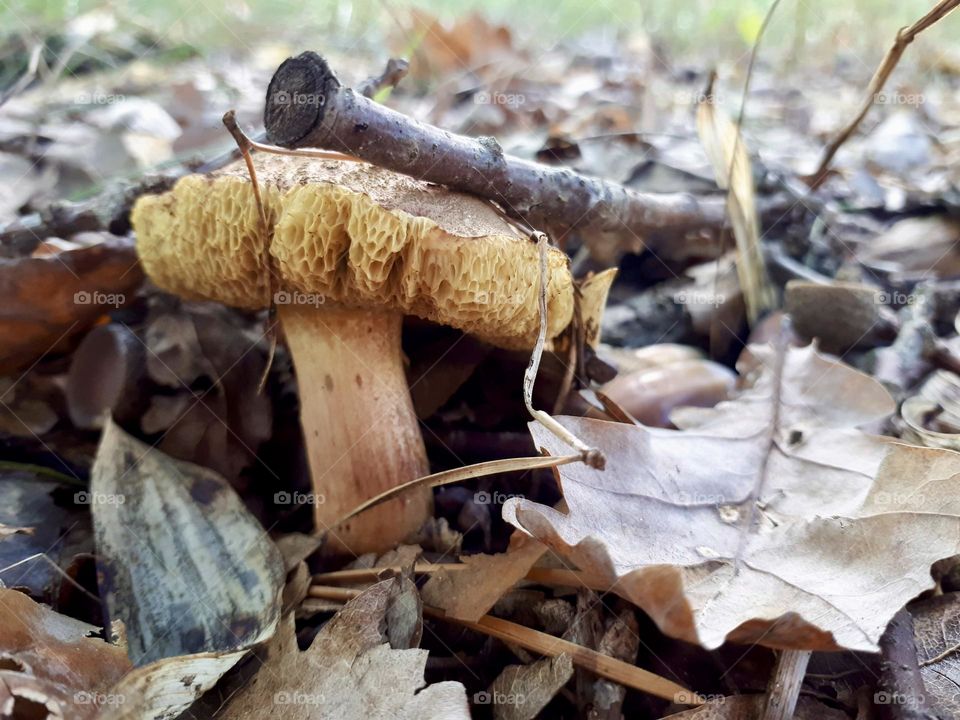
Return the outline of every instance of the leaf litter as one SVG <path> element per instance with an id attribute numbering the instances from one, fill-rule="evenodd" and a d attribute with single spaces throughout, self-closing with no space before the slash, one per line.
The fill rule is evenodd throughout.
<path id="1" fill-rule="evenodd" d="M 408 377 L 436 474 L 410 484 L 455 488 L 425 526 L 392 553 L 354 558 L 331 557 L 310 530 L 306 504 L 282 501 L 309 487 L 296 413 L 298 386 L 282 341 L 270 366 L 269 317 L 174 299 L 141 282 L 124 199 L 111 191 L 52 213 L 50 200 L 207 146 L 228 99 L 238 105 L 241 124 L 255 124 L 271 67 L 252 69 L 255 83 L 226 76 L 207 58 L 191 58 L 158 72 L 141 64 L 111 80 L 95 71 L 35 85 L 27 74 L 7 101 L 0 128 L 0 177 L 23 177 L 0 205 L 2 317 L 0 440 L 10 459 L 0 477 L 10 510 L 0 522 L 2 605 L 0 712 L 107 718 L 202 716 L 656 717 L 708 700 L 680 717 L 754 717 L 765 711 L 772 654 L 743 644 L 816 651 L 810 668 L 830 658 L 832 675 L 808 674 L 795 717 L 850 717 L 875 683 L 870 673 L 887 621 L 912 599 L 919 672 L 937 712 L 953 713 L 956 570 L 956 456 L 955 387 L 960 387 L 953 219 L 957 115 L 947 92 L 934 85 L 924 108 L 896 106 L 902 91 L 886 86 L 875 126 L 845 139 L 817 193 L 796 194 L 802 168 L 854 116 L 865 85 L 833 72 L 810 88 L 799 123 L 794 98 L 759 64 L 744 127 L 720 106 L 736 69 L 720 68 L 713 102 L 704 102 L 704 73 L 666 65 L 649 37 L 609 49 L 561 44 L 532 65 L 516 31 L 472 15 L 452 25 L 419 10 L 395 23 L 411 61 L 408 74 L 369 83 L 377 100 L 453 131 L 496 135 L 507 152 L 625 182 L 634 189 L 726 197 L 737 253 L 721 235 L 691 233 L 653 253 L 599 236 L 557 235 L 582 279 L 582 329 L 543 347 L 542 367 L 524 378 L 528 357 L 494 350 L 414 321 L 405 326 Z M 94 12 L 75 41 L 97 47 L 118 25 Z M 332 67 L 348 58 L 373 77 L 385 63 L 330 48 Z M 53 629 L 77 654 L 65 665 L 48 654 Z M 793 330 L 761 316 L 784 294 Z M 766 214 L 767 202 L 784 191 L 796 207 Z M 186 166 L 129 194 L 164 190 Z M 129 95 L 105 104 L 71 100 L 118 90 Z M 88 388 L 96 401 L 90 413 L 71 406 Z M 580 463 L 591 450 L 607 460 L 603 472 Z M 755 340 L 732 372 L 736 350 L 750 334 Z M 522 432 L 527 411 L 543 421 Z"/>

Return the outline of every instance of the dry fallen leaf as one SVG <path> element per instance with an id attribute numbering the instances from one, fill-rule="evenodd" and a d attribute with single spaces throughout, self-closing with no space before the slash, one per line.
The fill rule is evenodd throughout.
<path id="1" fill-rule="evenodd" d="M 932 273 L 935 277 L 956 277 L 960 272 L 960 255 L 957 251 L 957 242 L 960 237 L 960 222 L 945 215 L 933 215 L 925 217 L 912 217 L 898 221 L 881 234 L 873 238 L 857 251 L 857 259 L 869 269 L 899 277 L 926 277 Z"/>
<path id="2" fill-rule="evenodd" d="M 928 598 L 911 605 L 909 609 L 913 616 L 914 632 L 921 678 L 928 694 L 927 703 L 946 716 L 955 717 L 960 716 L 960 638 L 960 593 L 955 592 Z"/>
<path id="3" fill-rule="evenodd" d="M 820 354 L 811 346 L 778 354 L 771 348 L 750 348 L 766 367 L 756 383 L 737 398 L 714 407 L 674 413 L 680 432 L 578 418 L 563 418 L 563 424 L 590 446 L 600 448 L 607 457 L 606 472 L 575 463 L 558 468 L 569 513 L 516 498 L 504 504 L 504 518 L 566 556 L 578 567 L 590 569 L 650 615 L 665 633 L 712 649 L 727 641 L 789 648 L 877 650 L 877 642 L 890 617 L 909 600 L 932 585 L 930 565 L 960 552 L 960 453 L 902 445 L 855 429 L 889 415 L 895 404 L 878 381 Z M 530 427 L 537 445 L 554 455 L 569 451 L 553 435 L 534 425 Z"/>
<path id="4" fill-rule="evenodd" d="M 589 347 L 595 350 L 599 344 L 601 335 L 603 312 L 606 306 L 610 289 L 617 275 L 617 268 L 609 268 L 596 274 L 590 273 L 580 284 L 580 310 L 581 320 L 583 324 L 584 340 Z"/>
<path id="5" fill-rule="evenodd" d="M 497 720 L 533 720 L 573 675 L 573 665 L 569 656 L 564 653 L 556 657 L 547 657 L 527 665 L 508 665 L 494 681 L 486 693 L 476 693 L 475 702 L 479 704 L 492 704 L 494 716 Z"/>
<path id="6" fill-rule="evenodd" d="M 99 582 L 111 619 L 120 618 L 126 624 L 131 658 L 140 666 L 161 658 L 213 651 L 235 651 L 269 638 L 277 622 L 284 574 L 280 553 L 228 484 L 211 470 L 172 459 L 128 435 L 111 422 L 107 422 L 92 471 L 91 488 L 84 499 L 91 504 L 98 555 Z"/>
<path id="7" fill-rule="evenodd" d="M 423 675 L 428 652 L 420 649 L 393 649 L 387 642 L 388 632 L 384 629 L 391 606 L 402 585 L 396 578 L 378 583 L 349 602 L 320 631 L 308 649 L 302 652 L 298 648 L 291 615 L 282 619 L 276 635 L 259 655 L 263 662 L 253 679 L 233 695 L 217 716 L 221 720 L 260 720 L 264 718 L 282 718 L 286 720 L 310 720 L 325 716 L 342 720 L 417 719 L 427 717 L 442 720 L 470 720 L 464 687 L 458 682 L 443 682 L 425 687 Z"/>
<path id="8" fill-rule="evenodd" d="M 46 705 L 51 717 L 90 718 L 99 706 L 109 704 L 113 698 L 111 686 L 130 669 L 130 663 L 123 649 L 92 636 L 100 629 L 55 612 L 17 591 L 3 588 L 0 592 L 0 712 L 5 717 L 29 717 L 14 712 L 17 708 L 24 714 L 32 703 Z"/>
<path id="9" fill-rule="evenodd" d="M 475 622 L 488 612 L 507 590 L 524 577 L 546 550 L 545 546 L 521 533 L 514 533 L 507 552 L 494 555 L 467 555 L 460 558 L 469 569 L 453 571 L 442 569 L 433 574 L 422 590 L 424 601 L 429 605 L 445 610 L 448 615 L 460 619 Z"/>
<path id="10" fill-rule="evenodd" d="M 930 374 L 919 388 L 917 394 L 905 399 L 901 405 L 900 412 L 906 426 L 903 437 L 917 444 L 954 450 L 960 450 L 960 376 L 947 370 L 937 370 Z"/>
<path id="11" fill-rule="evenodd" d="M 131 301 L 143 278 L 132 242 L 105 234 L 103 242 L 54 253 L 14 259 L 0 259 L 0 296 L 5 299 L 0 314 L 0 373 L 7 373 L 30 363 L 45 353 L 62 349 L 68 340 L 94 323 L 98 317 Z"/>
<path id="12" fill-rule="evenodd" d="M 862 283 L 840 282 L 821 283 L 803 280 L 791 280 L 786 285 L 784 292 L 785 309 L 789 313 L 793 323 L 793 328 L 802 338 L 817 338 L 821 348 L 830 353 L 842 355 L 855 347 L 873 347 L 895 336 L 895 315 L 885 304 L 886 295 L 877 287 Z"/>
<path id="13" fill-rule="evenodd" d="M 158 383 L 177 390 L 177 396 L 155 396 L 150 412 L 142 417 L 142 429 L 164 430 L 159 447 L 166 454 L 213 469 L 232 482 L 236 482 L 243 469 L 251 463 L 257 448 L 272 434 L 272 402 L 268 393 L 251 392 L 257 385 L 266 365 L 267 346 L 259 330 L 251 339 L 229 311 L 221 307 L 198 305 L 178 305 L 172 308 L 161 305 L 153 309 L 144 337 L 147 375 Z M 198 381 L 208 382 L 213 386 L 202 394 L 202 403 L 194 389 Z"/>
<path id="14" fill-rule="evenodd" d="M 453 71 L 458 71 L 465 67 L 478 67 L 494 58 L 509 55 L 512 51 L 511 33 L 507 27 L 491 25 L 478 13 L 472 13 L 461 18 L 451 26 L 447 26 L 424 10 L 417 9 L 410 13 L 415 28 L 414 33 L 419 39 L 413 50 L 413 62 L 410 67 L 410 79 L 423 80 L 433 77 L 441 77 Z M 409 48 L 409 37 L 405 35 L 403 39 L 403 48 Z"/>
<path id="15" fill-rule="evenodd" d="M 704 359 L 697 358 L 665 364 L 661 366 L 632 372 L 622 372 L 601 387 L 603 395 L 632 417 L 649 427 L 670 427 L 670 416 L 677 407 L 690 405 L 709 407 L 728 398 L 736 383 L 736 375 L 727 366 Z"/>
<path id="16" fill-rule="evenodd" d="M 636 661 L 640 643 L 640 634 L 635 611 L 631 608 L 624 608 L 616 618 L 608 619 L 606 629 L 598 644 L 598 652 L 634 664 Z M 598 678 L 591 689 L 591 700 L 594 716 L 590 720 L 599 720 L 603 718 L 622 718 L 621 710 L 626 694 L 626 688 L 619 684 L 603 678 Z"/>

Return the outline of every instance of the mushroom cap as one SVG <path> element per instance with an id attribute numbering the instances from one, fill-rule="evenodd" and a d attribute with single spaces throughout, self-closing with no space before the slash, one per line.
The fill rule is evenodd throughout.
<path id="1" fill-rule="evenodd" d="M 539 267 L 537 247 L 483 200 L 364 163 L 318 160 L 258 153 L 255 164 L 268 221 L 270 268 L 265 267 L 264 243 L 251 183 L 242 160 L 210 176 L 186 175 L 166 194 L 140 197 L 132 212 L 138 252 L 145 271 L 158 286 L 187 298 L 213 300 L 241 308 L 258 309 L 270 306 L 268 273 L 274 273 L 275 303 L 295 302 L 381 309 L 409 314 L 458 328 L 503 348 L 532 348 L 539 329 L 538 299 Z M 548 258 L 548 337 L 555 337 L 569 324 L 573 314 L 573 283 L 566 254 L 550 247 Z"/>

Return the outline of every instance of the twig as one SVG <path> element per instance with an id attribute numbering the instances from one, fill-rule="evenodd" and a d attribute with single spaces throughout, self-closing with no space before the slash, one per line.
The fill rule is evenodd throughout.
<path id="1" fill-rule="evenodd" d="M 785 650 L 780 652 L 769 687 L 762 720 L 789 720 L 793 718 L 802 683 L 812 652 L 803 650 Z"/>
<path id="2" fill-rule="evenodd" d="M 492 200 L 516 217 L 522 217 L 533 227 L 558 230 L 577 229 L 586 234 L 603 233 L 622 250 L 634 250 L 682 235 L 685 231 L 724 226 L 724 198 L 698 198 L 689 194 L 656 194 L 636 192 L 617 183 L 583 175 L 566 168 L 552 167 L 508 156 L 493 138 L 468 139 L 417 121 L 374 102 L 351 89 L 343 87 L 324 59 L 311 51 L 285 61 L 275 73 L 268 87 L 264 119 L 269 139 L 278 145 L 291 148 L 317 147 L 342 151 L 388 169 Z"/>
<path id="3" fill-rule="evenodd" d="M 36 77 L 38 71 L 44 45 L 42 42 L 35 44 L 32 50 L 24 73 L 10 86 L 0 94 L 0 106 L 4 105 L 7 101 L 18 94 L 29 86 Z"/>
<path id="4" fill-rule="evenodd" d="M 452 623 L 550 657 L 566 654 L 570 656 L 573 663 L 600 676 L 631 688 L 673 701 L 682 698 L 690 705 L 702 705 L 700 696 L 669 680 L 646 670 L 557 637 L 502 619 L 486 615 L 476 622 L 460 620 L 446 615 L 443 610 L 425 605 L 422 610 L 426 616 Z M 313 585 L 308 591 L 310 597 L 346 602 L 358 596 L 361 590 Z"/>
<path id="5" fill-rule="evenodd" d="M 530 569 L 525 577 L 526 580 L 535 583 L 554 586 L 583 587 L 603 593 L 610 592 L 616 587 L 617 583 L 612 584 L 594 575 L 588 571 L 574 570 L 558 568 L 539 568 L 535 567 Z"/>
<path id="6" fill-rule="evenodd" d="M 241 133 L 244 146 L 249 150 L 254 150 L 281 155 L 303 157 L 317 159 L 356 162 L 366 162 L 365 160 L 347 153 L 313 148 L 290 148 L 258 142 L 243 134 L 235 121 L 235 111 L 231 110 L 223 116 L 223 123 L 237 140 L 236 131 Z M 242 142 L 238 140 L 238 145 Z"/>
<path id="7" fill-rule="evenodd" d="M 409 69 L 409 62 L 402 58 L 390 58 L 383 72 L 378 76 L 371 77 L 357 86 L 357 91 L 365 97 L 373 99 L 384 91 L 393 88 L 406 76 Z"/>
<path id="8" fill-rule="evenodd" d="M 132 185 L 112 184 L 99 195 L 80 202 L 60 201 L 53 202 L 40 211 L 20 217 L 0 228 L 0 257 L 20 257 L 32 253 L 45 237 L 67 237 L 78 232 L 107 230 L 116 235 L 124 235 L 130 230 L 129 213 L 139 195 L 164 192 L 169 189 L 184 172 L 178 171 L 170 174 L 145 176 Z"/>
<path id="9" fill-rule="evenodd" d="M 919 662 L 919 667 L 924 667 L 938 663 L 951 655 L 960 651 L 960 642 L 949 647 L 940 653 L 920 663 Z"/>
<path id="10" fill-rule="evenodd" d="M 874 103 L 907 47 L 913 42 L 917 35 L 934 24 L 954 10 L 960 4 L 960 0 L 940 0 L 929 12 L 912 25 L 899 30 L 893 44 L 887 52 L 870 81 L 867 95 L 857 115 L 827 146 L 817 169 L 814 173 L 806 178 L 808 185 L 815 189 L 825 180 L 828 168 L 838 150 L 856 130 Z"/>

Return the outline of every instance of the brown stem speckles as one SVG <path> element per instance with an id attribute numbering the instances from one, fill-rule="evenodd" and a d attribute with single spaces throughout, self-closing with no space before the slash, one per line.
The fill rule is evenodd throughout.
<path id="1" fill-rule="evenodd" d="M 340 520 L 361 503 L 430 471 L 404 373 L 400 343 L 401 313 L 284 304 L 278 306 L 280 319 L 296 368 L 301 406 L 301 420 L 314 487 L 312 498 L 317 533 L 327 532 L 328 547 L 335 552 L 358 555 L 370 551 L 382 552 L 401 542 L 430 516 L 432 494 L 429 487 L 419 488 L 341 524 Z"/>

